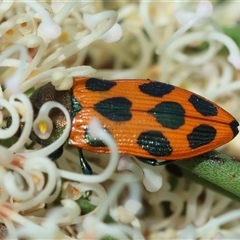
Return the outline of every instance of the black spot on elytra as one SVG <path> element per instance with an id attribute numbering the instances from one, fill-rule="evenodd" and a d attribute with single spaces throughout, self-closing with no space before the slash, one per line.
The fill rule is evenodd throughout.
<path id="1" fill-rule="evenodd" d="M 100 139 L 95 138 L 91 138 L 91 136 L 90 136 L 87 128 L 86 127 L 85 132 L 84 139 L 87 144 L 93 147 L 106 147 L 105 143 Z M 107 131 L 106 129 L 103 130 Z"/>
<path id="2" fill-rule="evenodd" d="M 95 104 L 94 107 L 94 109 L 102 115 L 110 120 L 118 122 L 127 121 L 129 121 L 132 117 L 132 115 L 130 109 L 132 105 L 131 101 L 123 97 L 115 97 L 111 98 L 108 98 Z"/>
<path id="3" fill-rule="evenodd" d="M 172 85 L 164 83 L 158 82 L 152 82 L 150 81 L 149 83 L 145 83 L 139 86 L 140 91 L 151 96 L 156 97 L 162 97 L 167 94 L 168 94 L 172 91 L 173 91 L 175 87 Z"/>
<path id="4" fill-rule="evenodd" d="M 204 116 L 217 116 L 218 112 L 218 111 L 215 105 L 212 103 L 202 98 L 201 97 L 194 94 L 192 94 L 188 100 L 198 112 Z"/>
<path id="5" fill-rule="evenodd" d="M 183 125 L 185 121 L 184 116 L 185 118 L 185 111 L 181 105 L 182 104 L 180 104 L 176 102 L 165 101 L 158 104 L 152 109 L 147 112 L 149 113 L 155 117 L 158 123 L 159 123 L 164 127 L 172 129 L 177 129 Z"/>
<path id="6" fill-rule="evenodd" d="M 236 120 L 233 120 L 230 124 L 230 126 L 232 130 L 234 137 L 239 133 L 239 132 L 238 128 L 239 124 Z"/>
<path id="7" fill-rule="evenodd" d="M 116 82 L 111 81 L 107 80 L 103 80 L 96 78 L 89 78 L 86 82 L 85 88 L 88 90 L 93 91 L 107 91 L 109 90 L 116 85 Z"/>
<path id="8" fill-rule="evenodd" d="M 172 148 L 169 141 L 168 140 L 160 131 L 145 131 L 147 132 L 142 132 L 137 139 L 137 144 L 151 155 L 158 157 L 162 157 L 171 155 L 172 151 Z"/>
<path id="9" fill-rule="evenodd" d="M 197 127 L 195 127 L 191 133 L 187 135 L 188 142 L 191 149 L 194 149 L 208 144 L 215 139 L 216 133 L 216 129 L 213 127 L 206 124 L 202 124 Z"/>

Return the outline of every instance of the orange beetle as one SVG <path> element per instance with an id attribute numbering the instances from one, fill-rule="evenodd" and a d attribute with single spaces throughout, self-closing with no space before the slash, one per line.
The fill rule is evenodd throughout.
<path id="1" fill-rule="evenodd" d="M 69 144 L 82 149 L 93 151 L 97 153 L 110 153 L 108 148 L 100 139 L 91 139 L 88 133 L 88 126 L 89 120 L 93 117 L 99 118 L 102 125 L 115 139 L 120 153 L 130 154 L 141 158 L 145 158 L 147 163 L 158 165 L 156 160 L 147 161 L 151 159 L 177 160 L 191 157 L 205 153 L 214 149 L 228 142 L 238 134 L 238 123 L 235 118 L 220 107 L 206 99 L 192 92 L 164 83 L 155 81 L 135 79 L 113 80 L 103 80 L 96 78 L 80 77 L 74 79 L 74 83 L 71 91 L 56 91 L 52 85 L 48 84 L 36 90 L 30 98 L 33 104 L 36 115 L 43 102 L 44 103 L 51 100 L 60 102 L 67 108 L 72 117 L 72 129 L 69 138 Z M 36 135 L 32 135 L 32 140 L 46 146 L 55 139 L 60 133 L 65 124 L 63 116 L 60 110 L 56 110 L 50 113 L 56 132 L 46 140 L 39 139 Z"/>

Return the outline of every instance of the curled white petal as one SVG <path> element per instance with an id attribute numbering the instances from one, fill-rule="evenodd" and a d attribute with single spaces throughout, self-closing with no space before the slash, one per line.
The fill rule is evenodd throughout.
<path id="1" fill-rule="evenodd" d="M 44 201 L 51 193 L 54 189 L 58 178 L 57 171 L 55 164 L 47 158 L 41 157 L 32 157 L 31 159 L 27 159 L 24 164 L 24 171 L 26 171 L 30 173 L 34 170 L 37 171 L 44 171 L 48 176 L 48 180 L 45 185 L 44 189 L 35 196 L 29 200 L 24 202 L 18 203 L 15 208 L 18 210 L 24 211 L 35 206 L 36 206 Z"/>
<path id="2" fill-rule="evenodd" d="M 8 166 L 12 160 L 13 158 L 13 153 L 8 149 L 0 145 L 0 153 L 1 151 L 0 157 L 0 161 L 1 165 L 6 166 Z"/>
<path id="3" fill-rule="evenodd" d="M 197 7 L 196 12 L 199 16 L 203 18 L 207 18 L 211 16 L 212 16 L 213 11 L 213 7 L 211 2 L 207 0 L 202 0 L 198 3 Z"/>
<path id="4" fill-rule="evenodd" d="M 142 206 L 141 199 L 141 189 L 139 183 L 135 182 L 133 182 L 128 185 L 129 189 L 129 196 L 124 205 L 124 206 L 127 210 L 133 214 L 135 214 L 140 210 Z"/>
<path id="5" fill-rule="evenodd" d="M 141 167 L 144 173 L 143 182 L 144 185 L 146 189 L 150 192 L 155 192 L 159 190 L 162 186 L 163 182 L 162 177 L 158 168 L 151 166 L 147 164 L 143 163 L 139 161 L 138 163 Z"/>
<path id="6" fill-rule="evenodd" d="M 20 85 L 22 81 L 22 73 L 26 66 L 27 52 L 26 48 L 22 45 L 13 45 L 3 52 L 1 53 L 0 58 L 0 62 L 1 62 L 9 56 L 16 52 L 19 52 L 20 54 L 20 63 L 15 73 L 7 79 L 5 84 L 7 89 L 4 91 L 8 90 L 12 93 L 16 93 L 20 92 Z"/>
<path id="7" fill-rule="evenodd" d="M 60 23 L 69 13 L 78 2 L 76 1 L 68 1 L 70 2 L 65 2 L 65 4 L 60 2 L 54 3 L 56 2 L 52 2 L 53 11 L 55 11 L 58 7 L 59 9 L 59 10 L 56 14 L 53 19 L 56 23 Z M 89 2 L 85 3 L 85 1 L 84 0 L 83 6 Z"/>
<path id="8" fill-rule="evenodd" d="M 25 3 L 35 10 L 39 15 L 40 16 L 42 21 L 39 25 L 38 30 L 38 34 L 46 37 L 50 39 L 55 39 L 59 37 L 61 33 L 61 27 L 50 17 L 49 12 L 45 10 L 41 3 L 36 2 L 38 1 L 33 0 L 31 1 L 26 1 Z"/>
<path id="9" fill-rule="evenodd" d="M 91 183 L 78 184 L 76 183 L 75 187 L 81 192 L 94 192 L 97 198 L 97 202 L 95 203 L 96 207 L 94 210 L 84 216 L 96 214 L 97 213 L 102 212 L 102 210 L 103 206 L 107 205 L 108 207 L 108 196 L 106 191 L 101 184 L 89 184 Z M 76 223 L 82 220 L 82 216 L 74 218 L 74 222 Z M 93 201 L 91 198 L 90 196 L 91 201 Z"/>
<path id="10" fill-rule="evenodd" d="M 49 194 L 45 201 L 46 204 L 54 202 L 58 197 L 62 189 L 62 182 L 60 178 L 58 178 L 56 184 L 54 192 L 51 194 Z"/>
<path id="11" fill-rule="evenodd" d="M 41 108 L 39 112 L 39 113 L 36 119 L 34 120 L 33 125 L 33 130 L 37 136 L 41 139 L 47 139 L 49 138 L 51 134 L 53 129 L 53 125 L 52 121 L 49 117 L 44 114 L 46 113 L 41 112 Z"/>
<path id="12" fill-rule="evenodd" d="M 59 108 L 64 114 L 66 119 L 66 123 L 67 123 L 63 132 L 61 136 L 54 142 L 50 145 L 46 147 L 36 151 L 30 151 L 22 153 L 20 154 L 26 157 L 37 156 L 48 156 L 51 152 L 52 154 L 53 149 L 57 149 L 64 144 L 69 135 L 69 134 L 71 127 L 71 121 L 69 113 L 63 105 L 59 103 L 51 101 L 50 101 L 43 104 L 39 112 L 39 115 L 48 115 L 51 109 L 57 107 L 55 108 Z"/>
<path id="13" fill-rule="evenodd" d="M 66 223 L 71 224 L 73 223 L 75 218 L 77 218 L 80 214 L 80 209 L 78 205 L 75 201 L 68 199 L 64 199 L 66 200 L 62 200 L 61 203 L 63 206 L 62 210 L 61 211 L 62 213 L 61 222 L 63 222 L 65 225 Z"/>
<path id="14" fill-rule="evenodd" d="M 11 118 L 11 123 L 10 127 L 9 127 L 5 129 L 0 128 L 0 139 L 6 139 L 12 137 L 16 132 L 18 130 L 20 121 L 18 113 L 16 109 L 12 106 L 10 104 L 8 101 L 2 98 L 0 98 L 0 106 L 5 107 L 10 114 Z"/>
<path id="15" fill-rule="evenodd" d="M 25 123 L 22 131 L 20 137 L 19 137 L 17 142 L 13 144 L 10 148 L 11 151 L 14 152 L 18 151 L 24 145 L 28 138 L 31 132 L 32 127 L 33 115 L 33 111 L 32 106 L 29 99 L 26 95 L 22 94 L 17 94 L 19 95 L 13 95 L 10 97 L 9 102 L 16 102 L 16 98 L 18 100 L 20 100 L 23 105 L 23 115 L 25 122 L 23 123 Z M 13 125 L 13 122 L 12 123 Z"/>
<path id="16" fill-rule="evenodd" d="M 179 37 L 189 29 L 199 20 L 202 18 L 206 18 L 211 16 L 212 12 L 212 4 L 208 1 L 203 0 L 205 1 L 200 1 L 199 5 L 198 3 L 196 14 L 190 19 L 180 28 L 161 46 L 157 48 L 156 52 L 157 54 L 161 54 L 167 47 Z"/>
<path id="17" fill-rule="evenodd" d="M 1 191 L 0 204 L 2 204 L 6 202 L 8 200 L 9 196 L 9 195 L 4 185 L 4 182 L 5 176 L 7 172 L 5 168 L 1 166 L 0 167 L 0 187 Z"/>
<path id="18" fill-rule="evenodd" d="M 106 23 L 104 22 L 103 26 L 94 30 L 92 33 L 77 40 L 60 49 L 58 50 L 60 51 L 55 52 L 47 58 L 45 60 L 41 67 L 42 70 L 50 69 L 52 67 L 65 60 L 69 57 L 76 53 L 76 51 L 78 51 L 88 46 L 93 42 L 98 39 L 104 34 L 116 23 L 117 19 L 117 13 L 114 11 L 105 11 L 103 15 L 101 15 L 101 19 L 102 21 L 107 20 Z"/>
<path id="19" fill-rule="evenodd" d="M 104 34 L 101 38 L 102 39 L 106 42 L 110 43 L 113 42 L 117 42 L 122 36 L 122 29 L 120 25 L 121 24 L 116 23 L 108 32 Z"/>
<path id="20" fill-rule="evenodd" d="M 26 190 L 22 190 L 18 185 L 16 182 L 14 175 L 10 172 L 7 173 L 4 179 L 4 184 L 5 188 L 11 196 L 16 198 L 20 200 L 26 200 L 32 198 L 34 193 L 35 188 L 32 177 L 25 173 L 22 169 L 18 168 L 18 172 L 23 176 L 24 176 L 25 180 L 26 180 L 28 189 Z"/>
<path id="21" fill-rule="evenodd" d="M 51 21 L 46 24 L 46 23 L 41 22 L 38 28 L 38 34 L 40 35 L 44 35 L 50 39 L 55 39 L 59 37 L 62 31 L 61 27 L 54 21 Z M 49 24 L 50 22 L 50 25 L 47 25 Z"/>

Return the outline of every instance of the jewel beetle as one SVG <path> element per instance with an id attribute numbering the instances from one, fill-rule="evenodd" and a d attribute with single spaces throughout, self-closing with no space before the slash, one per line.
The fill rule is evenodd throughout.
<path id="1" fill-rule="evenodd" d="M 71 90 L 63 91 L 56 91 L 53 85 L 49 83 L 36 90 L 30 97 L 34 110 L 35 117 L 43 104 L 47 101 L 56 101 L 64 105 L 72 116 L 72 126 L 69 138 L 68 143 L 81 149 L 88 150 L 98 153 L 110 153 L 108 148 L 100 139 L 91 139 L 88 133 L 88 123 L 92 117 L 97 117 L 100 121 L 104 129 L 112 135 L 116 142 L 120 153 L 133 155 L 150 164 L 154 165 L 158 165 L 158 160 L 175 160 L 184 159 L 203 154 L 212 150 L 228 142 L 238 134 L 238 128 L 239 124 L 234 117 L 217 105 L 210 101 L 196 94 L 172 85 L 156 81 L 136 79 L 102 80 L 103 79 L 84 77 L 77 77 L 73 79 L 73 86 Z M 66 123 L 63 113 L 57 109 L 53 109 L 50 113 L 54 128 L 53 132 L 48 139 L 43 140 L 33 133 L 30 137 L 33 141 L 46 146 L 55 140 L 62 132 Z"/>

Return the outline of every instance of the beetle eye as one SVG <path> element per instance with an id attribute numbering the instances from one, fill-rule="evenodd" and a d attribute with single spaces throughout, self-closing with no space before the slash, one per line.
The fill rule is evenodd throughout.
<path id="1" fill-rule="evenodd" d="M 36 135 L 41 139 L 48 139 L 50 136 L 52 132 L 53 128 L 53 124 L 51 120 L 48 116 L 38 116 L 35 120 L 33 124 L 33 130 Z"/>

